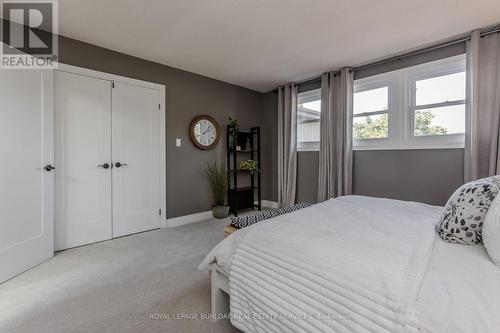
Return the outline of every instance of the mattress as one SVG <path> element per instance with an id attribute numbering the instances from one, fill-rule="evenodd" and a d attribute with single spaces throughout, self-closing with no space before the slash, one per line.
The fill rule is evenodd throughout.
<path id="1" fill-rule="evenodd" d="M 247 270 L 253 263 L 251 258 L 241 258 L 242 254 L 259 252 L 260 246 L 253 249 L 248 247 L 248 240 L 253 239 L 250 244 L 256 244 L 274 231 L 279 237 L 279 223 L 290 223 L 324 227 L 340 216 L 339 207 L 359 207 L 357 212 L 342 218 L 344 225 L 336 222 L 337 231 L 329 236 L 325 229 L 325 237 L 332 237 L 332 248 L 342 243 L 342 235 L 351 232 L 351 236 L 364 231 L 352 229 L 345 220 L 351 218 L 362 220 L 371 228 L 378 226 L 379 230 L 369 230 L 386 240 L 377 247 L 395 247 L 394 261 L 404 263 L 411 262 L 409 274 L 402 265 L 384 267 L 384 260 L 369 253 L 370 248 L 375 249 L 376 245 L 370 244 L 362 250 L 363 244 L 349 249 L 348 242 L 335 252 L 352 254 L 359 265 L 355 271 L 354 265 L 345 267 L 354 271 L 351 277 L 354 286 L 357 275 L 362 275 L 365 268 L 367 274 L 376 274 L 370 280 L 373 284 L 360 289 L 380 290 L 380 294 L 388 294 L 379 300 L 380 308 L 373 309 L 373 305 L 366 301 L 369 293 L 359 291 L 347 302 L 338 298 L 351 290 L 340 290 L 315 308 L 324 311 L 331 304 L 341 304 L 354 315 L 350 322 L 329 324 L 325 326 L 316 326 L 318 321 L 269 321 L 233 320 L 233 324 L 244 331 L 274 330 L 305 331 L 309 330 L 336 331 L 381 331 L 468 332 L 499 332 L 500 322 L 496 315 L 500 312 L 500 269 L 491 262 L 482 246 L 466 246 L 446 243 L 436 236 L 432 225 L 438 222 L 443 208 L 428 205 L 385 199 L 377 199 L 358 196 L 348 196 L 305 209 L 301 212 L 259 223 L 235 233 L 216 246 L 200 265 L 200 269 L 205 269 L 214 261 L 230 274 L 235 302 L 242 303 L 231 306 L 232 312 L 239 315 L 256 309 L 274 311 L 280 302 L 291 304 L 311 301 L 313 295 L 303 295 L 318 287 L 289 289 L 288 294 L 280 292 L 286 289 L 286 281 L 282 281 L 278 292 L 271 298 L 252 294 L 252 290 L 258 290 L 259 282 L 266 280 L 262 287 L 273 293 L 266 285 L 279 285 L 282 276 L 293 275 L 293 272 L 275 269 L 270 263 L 283 266 L 271 253 L 269 260 L 255 271 Z M 415 235 L 422 232 L 418 237 L 427 239 L 421 242 L 409 236 L 402 242 L 392 235 L 393 230 L 402 233 L 409 228 Z M 322 243 L 295 235 L 289 235 L 310 244 L 307 249 Z M 361 213 L 374 211 L 380 217 L 376 224 L 369 224 L 378 219 Z M 413 242 L 406 258 L 402 249 L 406 243 Z M 233 259 L 240 250 L 236 266 L 231 275 Z M 326 294 L 338 285 L 331 284 L 322 291 Z M 361 239 L 369 243 L 372 238 L 362 234 Z M 246 284 L 256 286 L 245 294 Z M 270 269 L 259 277 L 258 270 Z M 364 287 L 365 281 L 360 277 L 359 285 Z M 310 223 L 300 222 L 308 219 L 315 221 Z M 277 271 L 280 275 L 270 278 Z M 267 307 L 271 301 L 275 307 Z M 396 227 L 390 225 L 398 220 Z M 338 278 L 332 275 L 331 282 Z M 321 265 L 322 261 L 316 261 L 316 265 Z M 337 312 L 339 306 L 332 306 Z M 295 234 L 301 232 L 299 226 Z M 322 237 L 320 232 L 314 237 Z M 281 305 L 280 309 L 289 310 Z M 428 233 L 432 229 L 432 238 Z M 319 247 L 316 253 L 322 253 Z"/>
<path id="2" fill-rule="evenodd" d="M 500 332 L 500 268 L 492 263 L 483 245 L 470 246 L 447 243 L 437 238 L 433 249 L 433 253 L 425 276 L 423 280 L 417 301 L 417 311 L 420 325 L 422 332 L 493 332 Z"/>

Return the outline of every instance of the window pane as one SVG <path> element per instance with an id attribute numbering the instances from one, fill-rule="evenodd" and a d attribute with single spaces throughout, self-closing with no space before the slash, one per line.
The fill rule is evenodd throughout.
<path id="1" fill-rule="evenodd" d="M 424 80 L 416 81 L 416 106 L 444 102 L 449 101 L 465 100 L 466 82 L 466 77 L 465 72 L 436 77 Z"/>
<path id="2" fill-rule="evenodd" d="M 388 138 L 388 114 L 380 114 L 380 115 L 357 117 L 353 117 L 353 138 L 358 140 L 363 139 Z"/>
<path id="3" fill-rule="evenodd" d="M 381 88 L 359 92 L 354 94 L 353 109 L 353 113 L 355 114 L 378 111 L 388 110 L 388 87 Z"/>
<path id="4" fill-rule="evenodd" d="M 443 135 L 450 134 L 461 134 L 465 133 L 465 105 L 458 105 L 454 106 L 450 106 L 430 109 L 423 109 L 415 112 L 414 127 L 415 136 Z"/>
<path id="5" fill-rule="evenodd" d="M 300 142 L 319 142 L 320 140 L 320 122 L 319 121 L 315 122 L 303 123 L 297 124 L 297 141 Z"/>
<path id="6" fill-rule="evenodd" d="M 319 88 L 315 90 L 309 91 L 298 94 L 297 117 L 297 142 L 320 142 L 320 126 L 321 104 L 321 92 Z"/>

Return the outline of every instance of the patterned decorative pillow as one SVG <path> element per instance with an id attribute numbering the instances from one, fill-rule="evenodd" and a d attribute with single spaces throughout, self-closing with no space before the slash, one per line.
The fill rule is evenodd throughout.
<path id="1" fill-rule="evenodd" d="M 482 242 L 482 229 L 485 217 L 491 204 L 500 190 L 500 177 L 489 177 L 468 183 L 459 188 L 450 198 L 445 207 L 445 211 L 439 224 L 437 230 L 443 240 L 447 242 L 469 245 L 478 244 Z"/>
<path id="2" fill-rule="evenodd" d="M 267 211 L 260 212 L 256 214 L 239 217 L 235 217 L 231 218 L 231 225 L 235 227 L 240 229 L 251 225 L 264 220 L 273 218 L 277 216 L 292 212 L 297 210 L 311 206 L 311 203 L 301 203 L 297 204 Z"/>

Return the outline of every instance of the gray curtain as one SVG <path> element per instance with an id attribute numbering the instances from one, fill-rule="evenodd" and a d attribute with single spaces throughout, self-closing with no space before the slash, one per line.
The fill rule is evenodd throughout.
<path id="1" fill-rule="evenodd" d="M 481 37 L 479 31 L 474 31 L 467 47 L 468 65 L 468 97 L 469 115 L 467 121 L 465 156 L 465 180 L 469 181 L 493 175 L 500 175 L 500 34 L 496 33 Z"/>
<path id="2" fill-rule="evenodd" d="M 297 140 L 296 136 L 297 114 L 297 86 L 293 84 L 278 87 L 278 202 L 280 206 L 287 206 L 295 203 L 296 191 L 297 163 Z"/>
<path id="3" fill-rule="evenodd" d="M 343 68 L 339 74 L 332 73 L 326 73 L 322 75 L 321 86 L 321 113 L 320 136 L 318 203 L 334 197 L 352 194 L 352 118 L 353 96 L 353 73 L 351 69 L 347 68 Z"/>

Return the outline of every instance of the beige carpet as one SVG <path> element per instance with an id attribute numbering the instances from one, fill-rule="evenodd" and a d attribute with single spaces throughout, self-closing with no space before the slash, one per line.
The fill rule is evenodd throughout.
<path id="1" fill-rule="evenodd" d="M 156 230 L 60 252 L 52 259 L 0 285 L 0 332 L 38 332 L 238 332 L 227 320 L 214 323 L 209 320 L 183 319 L 150 319 L 151 315 L 157 314 L 161 317 L 190 315 L 196 317 L 210 312 L 210 276 L 196 268 L 211 248 L 223 239 L 223 225 L 228 224 L 228 220 L 209 220 L 176 228 Z"/>

